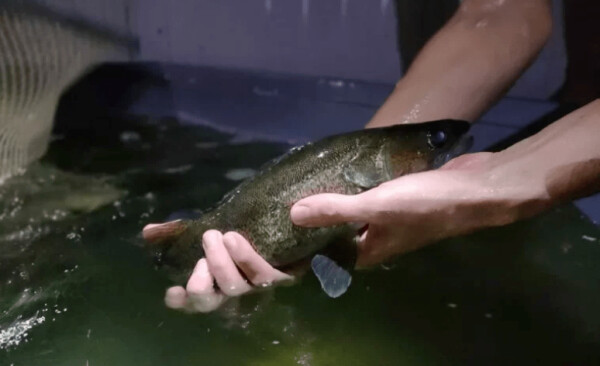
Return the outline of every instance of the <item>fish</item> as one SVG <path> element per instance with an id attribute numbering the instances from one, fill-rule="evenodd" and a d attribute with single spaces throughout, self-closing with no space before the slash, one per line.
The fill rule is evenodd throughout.
<path id="1" fill-rule="evenodd" d="M 173 280 L 184 283 L 191 274 L 196 263 L 204 255 L 200 238 L 205 231 L 215 229 L 222 232 L 235 231 L 247 239 L 253 247 L 269 264 L 280 269 L 311 259 L 310 266 L 326 294 L 335 299 L 346 292 L 351 283 L 351 272 L 356 261 L 357 227 L 350 223 L 326 227 L 308 228 L 295 226 L 290 219 L 290 210 L 294 203 L 308 196 L 321 193 L 358 194 L 400 176 L 438 168 L 452 158 L 467 151 L 473 140 L 467 135 L 470 123 L 458 120 L 439 120 L 428 122 L 360 130 L 328 137 L 315 142 L 292 148 L 289 152 L 264 165 L 257 174 L 243 182 L 227 194 L 211 209 L 195 220 L 178 220 L 152 226 L 142 232 L 146 245 L 154 254 L 159 264 L 167 268 Z"/>

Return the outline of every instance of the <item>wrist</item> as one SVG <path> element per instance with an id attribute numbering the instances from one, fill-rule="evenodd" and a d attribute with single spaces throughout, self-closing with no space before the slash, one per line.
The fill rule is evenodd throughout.
<path id="1" fill-rule="evenodd" d="M 546 210 L 556 202 L 548 192 L 545 182 L 547 173 L 545 167 L 535 164 L 535 160 L 530 156 L 516 157 L 512 156 L 510 151 L 505 151 L 494 153 L 489 160 L 489 164 L 483 175 L 486 199 L 495 206 L 488 218 L 488 226 L 501 226 L 534 216 Z"/>

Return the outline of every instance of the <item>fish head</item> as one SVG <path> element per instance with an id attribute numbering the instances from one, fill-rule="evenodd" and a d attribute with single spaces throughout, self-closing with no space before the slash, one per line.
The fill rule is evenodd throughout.
<path id="1" fill-rule="evenodd" d="M 438 168 L 453 158 L 466 152 L 472 145 L 472 137 L 467 134 L 470 127 L 470 122 L 455 120 L 440 120 L 436 121 L 394 126 L 388 131 L 387 146 L 387 161 L 389 175 L 393 178 L 406 174 Z"/>

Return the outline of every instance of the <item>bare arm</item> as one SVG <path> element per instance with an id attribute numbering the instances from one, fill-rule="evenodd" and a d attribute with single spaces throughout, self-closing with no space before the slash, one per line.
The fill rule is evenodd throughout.
<path id="1" fill-rule="evenodd" d="M 364 193 L 353 196 L 326 194 L 308 197 L 296 203 L 290 213 L 295 224 L 307 226 L 325 226 L 348 222 L 365 222 L 369 226 L 359 245 L 359 266 L 368 266 L 385 261 L 396 255 L 415 249 L 444 238 L 463 234 L 482 228 L 503 225 L 537 214 L 558 203 L 600 191 L 600 99 L 564 117 L 538 134 L 497 153 L 480 153 L 465 155 L 453 160 L 438 170 L 408 175 L 386 183 Z"/>
<path id="2" fill-rule="evenodd" d="M 473 121 L 478 117 L 507 90 L 538 54 L 550 35 L 552 19 L 548 0 L 464 0 L 457 12 L 449 21 L 425 46 L 416 58 L 405 76 L 397 83 L 396 88 L 366 127 L 376 127 L 395 124 L 449 118 Z"/>
<path id="3" fill-rule="evenodd" d="M 600 117 L 600 98 L 593 102 L 567 115 L 535 135 L 516 144 L 501 152 L 494 154 L 493 161 L 493 171 L 496 177 L 505 174 L 519 177 L 523 185 L 527 185 L 531 191 L 536 191 L 537 201 L 544 203 L 541 208 L 558 203 L 571 200 L 600 191 Z M 516 188 L 516 185 L 507 185 L 506 189 Z"/>
<path id="4" fill-rule="evenodd" d="M 600 106 L 597 102 L 580 111 L 573 113 L 538 135 L 497 154 L 485 153 L 469 155 L 452 161 L 440 170 L 406 176 L 356 196 L 320 195 L 307 198 L 297 203 L 291 213 L 293 221 L 298 225 L 319 226 L 348 221 L 370 223 L 360 245 L 359 265 L 371 265 L 445 237 L 456 235 L 484 227 L 504 224 L 538 212 L 556 202 L 574 197 L 599 187 L 600 153 L 593 138 L 598 132 Z M 446 118 L 474 120 L 502 94 L 538 54 L 549 35 L 551 26 L 549 0 L 465 0 L 458 11 L 443 29 L 430 40 L 388 99 L 366 127 L 373 127 Z M 222 304 L 228 296 L 239 296 L 253 287 L 243 282 L 240 269 L 254 286 L 291 280 L 289 276 L 267 265 L 243 238 L 234 233 L 207 232 L 203 239 L 207 257 L 199 261 L 185 289 L 181 287 L 170 288 L 165 299 L 169 307 L 205 312 L 214 310 Z M 586 143 L 575 147 L 581 140 Z"/>

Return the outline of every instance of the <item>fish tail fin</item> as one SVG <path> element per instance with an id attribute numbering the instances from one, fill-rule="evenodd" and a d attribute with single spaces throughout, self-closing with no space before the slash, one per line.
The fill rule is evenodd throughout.
<path id="1" fill-rule="evenodd" d="M 151 224 L 146 226 L 143 230 L 142 235 L 146 242 L 146 246 L 153 255 L 155 263 L 157 266 L 165 269 L 171 279 L 178 283 L 182 284 L 186 283 L 194 268 L 198 260 L 204 256 L 201 239 L 202 229 L 205 225 L 201 222 L 192 220 L 177 220 L 159 224 Z"/>

